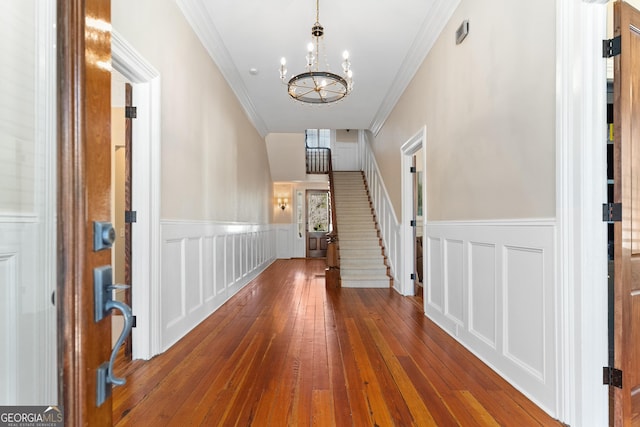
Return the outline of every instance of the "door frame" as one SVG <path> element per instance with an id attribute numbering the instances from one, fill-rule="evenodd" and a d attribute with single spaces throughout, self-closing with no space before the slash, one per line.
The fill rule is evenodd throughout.
<path id="1" fill-rule="evenodd" d="M 132 178 L 132 207 L 137 213 L 137 223 L 133 225 L 132 242 L 132 281 L 135 285 L 132 302 L 132 310 L 136 318 L 136 327 L 132 329 L 133 359 L 149 359 L 161 352 L 160 338 L 161 324 L 159 307 L 160 303 L 160 178 L 161 162 L 160 157 L 161 137 L 161 84 L 160 73 L 150 64 L 114 29 L 112 33 L 112 66 L 133 85 L 133 102 L 137 109 L 137 117 L 133 123 L 132 136 L 135 146 L 132 155 L 132 161 L 135 166 L 135 173 Z"/>
<path id="2" fill-rule="evenodd" d="M 402 213 L 400 225 L 401 251 L 403 255 L 400 278 L 400 290 L 403 295 L 409 296 L 414 294 L 414 281 L 410 278 L 410 274 L 415 273 L 415 255 L 414 229 L 409 225 L 413 217 L 413 200 L 414 196 L 413 181 L 413 175 L 410 171 L 415 153 L 422 148 L 422 158 L 416 160 L 416 164 L 421 163 L 423 172 L 422 194 L 423 206 L 423 229 L 426 230 L 427 218 L 427 171 L 426 167 L 427 163 L 427 129 L 426 124 L 415 134 L 401 146 L 401 181 L 402 203 Z M 425 265 L 427 257 L 423 255 L 423 285 L 424 298 L 426 302 L 427 283 L 426 276 L 427 272 Z M 423 246 L 423 254 L 425 253 Z"/>
<path id="3" fill-rule="evenodd" d="M 607 0 L 559 0 L 556 4 L 556 190 L 557 310 L 558 328 L 556 334 L 560 377 L 558 383 L 558 419 L 569 425 L 608 425 L 608 390 L 602 383 L 602 368 L 607 362 L 607 240 L 606 225 L 602 222 L 601 207 L 606 200 L 606 66 L 602 54 L 602 40 L 607 38 Z"/>

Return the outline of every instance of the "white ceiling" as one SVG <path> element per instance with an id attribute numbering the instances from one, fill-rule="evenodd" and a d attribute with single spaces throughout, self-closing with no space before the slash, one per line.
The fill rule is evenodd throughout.
<path id="1" fill-rule="evenodd" d="M 353 92 L 341 102 L 329 105 L 306 105 L 291 99 L 279 78 L 280 57 L 287 57 L 288 77 L 304 71 L 306 46 L 311 40 L 311 27 L 315 21 L 316 5 L 315 0 L 176 0 L 185 16 L 238 97 L 248 115 L 261 135 L 276 132 L 300 132 L 307 128 L 370 129 L 377 132 L 402 93 L 458 4 L 460 0 L 320 0 L 320 22 L 325 28 L 324 43 L 327 61 L 331 70 L 340 73 L 343 50 L 349 50 L 352 64 L 354 87 Z M 249 72 L 253 67 L 258 72 L 254 75 Z"/>

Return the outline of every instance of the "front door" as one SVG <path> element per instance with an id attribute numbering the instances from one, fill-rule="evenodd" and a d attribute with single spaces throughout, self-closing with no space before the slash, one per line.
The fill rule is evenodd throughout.
<path id="1" fill-rule="evenodd" d="M 307 193 L 307 249 L 306 257 L 313 258 L 326 257 L 328 244 L 327 239 L 327 235 L 330 231 L 330 211 L 329 192 L 322 190 L 308 190 Z"/>
<path id="2" fill-rule="evenodd" d="M 58 192 L 57 293 L 59 358 L 61 374 L 60 395 L 64 409 L 65 425 L 111 426 L 112 414 L 110 391 L 112 379 L 105 380 L 99 373 L 111 356 L 111 321 L 108 310 L 99 321 L 95 315 L 102 312 L 93 305 L 97 295 L 108 299 L 109 292 L 94 292 L 95 284 L 101 281 L 108 285 L 113 233 L 104 223 L 102 228 L 96 222 L 109 223 L 111 219 L 111 103 L 111 32 L 109 0 L 57 0 L 57 79 L 58 171 L 57 182 Z"/>
<path id="3" fill-rule="evenodd" d="M 610 386 L 613 399 L 612 418 L 614 426 L 640 425 L 640 185 L 640 91 L 640 12 L 625 3 L 618 1 L 614 4 L 614 26 L 615 36 L 621 36 L 621 54 L 614 57 L 614 201 L 622 205 L 622 221 L 614 224 L 614 367 L 622 371 L 622 388 Z"/>

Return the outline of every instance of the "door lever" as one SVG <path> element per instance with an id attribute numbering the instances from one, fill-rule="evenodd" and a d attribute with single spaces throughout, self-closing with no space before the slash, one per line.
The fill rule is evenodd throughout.
<path id="1" fill-rule="evenodd" d="M 112 291 L 116 289 L 124 289 L 129 288 L 129 285 L 112 284 L 112 270 L 111 266 L 103 266 L 94 269 L 94 320 L 98 322 L 108 315 L 112 309 L 117 309 L 122 313 L 124 318 L 124 327 L 111 353 L 109 361 L 102 364 L 97 371 L 97 389 L 96 402 L 98 407 L 111 395 L 111 385 L 125 385 L 126 379 L 116 377 L 113 373 L 113 366 L 119 349 L 131 331 L 133 324 L 133 318 L 131 308 L 126 304 L 119 301 L 113 300 Z"/>

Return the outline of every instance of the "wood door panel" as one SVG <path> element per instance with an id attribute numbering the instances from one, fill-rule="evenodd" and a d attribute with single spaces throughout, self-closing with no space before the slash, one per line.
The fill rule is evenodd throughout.
<path id="1" fill-rule="evenodd" d="M 630 115 L 629 130 L 630 134 L 632 162 L 633 167 L 640 165 L 640 123 L 640 76 L 630 76 Z M 632 254 L 640 254 L 640 173 L 634 173 L 631 184 L 632 196 L 631 202 L 632 206 L 632 228 L 631 232 L 632 244 Z M 640 52 L 640 30 L 632 27 L 629 30 L 630 52 Z M 640 70 L 640 55 L 631 55 L 629 59 L 630 63 L 630 72 L 636 70 Z"/>
<path id="2" fill-rule="evenodd" d="M 97 267 L 111 264 L 111 250 L 93 251 L 93 221 L 109 221 L 111 214 L 111 164 L 110 93 L 111 73 L 108 65 L 111 61 L 110 0 L 57 0 L 58 60 L 58 143 L 59 147 L 58 168 L 58 283 L 57 290 L 60 358 L 62 370 L 59 392 L 65 413 L 65 425 L 111 426 L 112 412 L 110 397 L 100 408 L 96 406 L 97 368 L 109 359 L 111 347 L 111 330 L 109 317 L 95 323 L 94 317 L 93 269 Z"/>
<path id="3" fill-rule="evenodd" d="M 614 31 L 621 41 L 621 53 L 614 58 L 614 202 L 622 204 L 622 221 L 614 224 L 614 367 L 623 371 L 622 388 L 611 387 L 612 405 L 612 421 L 615 426 L 635 425 L 640 419 L 640 334 L 640 123 L 640 71 L 640 12 L 623 2 L 617 0 L 614 4 Z"/>

